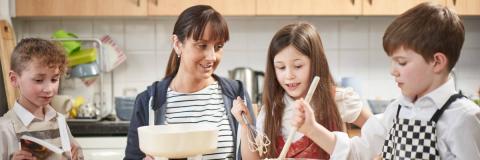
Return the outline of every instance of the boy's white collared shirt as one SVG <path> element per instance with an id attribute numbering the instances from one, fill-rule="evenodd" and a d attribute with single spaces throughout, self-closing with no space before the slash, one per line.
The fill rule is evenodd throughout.
<path id="1" fill-rule="evenodd" d="M 354 137 L 350 139 L 347 134 L 340 132 L 334 132 L 337 140 L 333 153 L 331 155 L 331 159 L 371 159 L 376 155 L 380 154 L 386 137 L 388 132 L 393 125 L 393 119 L 395 118 L 399 103 L 402 107 L 399 114 L 399 118 L 412 119 L 425 121 L 429 121 L 435 112 L 443 106 L 450 96 L 457 93 L 454 88 L 454 81 L 450 79 L 438 88 L 420 98 L 414 103 L 406 97 L 403 96 L 390 104 L 382 116 L 369 118 L 363 127 L 361 133 L 362 137 Z M 480 138 L 477 137 L 480 135 L 480 108 L 472 102 L 464 97 L 455 101 L 447 108 L 438 121 L 437 126 L 437 146 L 440 153 L 441 159 L 480 159 Z"/>
<path id="2" fill-rule="evenodd" d="M 30 123 L 36 119 L 39 120 L 41 120 L 37 118 L 30 112 L 23 107 L 17 102 L 13 105 L 15 106 L 12 108 L 18 117 L 22 122 L 24 126 L 29 126 Z M 46 111 L 43 122 L 44 121 L 49 121 L 56 117 L 56 113 L 58 113 L 49 105 L 46 107 L 45 108 Z"/>

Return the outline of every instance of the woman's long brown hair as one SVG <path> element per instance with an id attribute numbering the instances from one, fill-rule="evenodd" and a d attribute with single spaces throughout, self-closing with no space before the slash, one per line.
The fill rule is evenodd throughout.
<path id="1" fill-rule="evenodd" d="M 271 140 L 271 144 L 265 158 L 273 158 L 277 156 L 278 151 L 277 144 L 278 146 L 277 136 L 281 135 L 281 128 L 282 118 L 285 106 L 283 99 L 285 92 L 277 80 L 273 61 L 275 56 L 286 47 L 291 45 L 303 54 L 309 57 L 311 63 L 310 82 L 314 76 L 319 76 L 320 80 L 315 92 L 310 103 L 315 113 L 316 121 L 331 131 L 337 131 L 341 130 L 343 124 L 337 108 L 332 90 L 334 85 L 333 79 L 331 75 L 320 37 L 316 31 L 315 27 L 308 23 L 301 22 L 285 26 L 276 33 L 272 39 L 268 51 L 267 64 L 264 84 L 265 84 L 263 95 L 264 109 L 266 114 L 264 126 L 265 133 Z"/>
<path id="2" fill-rule="evenodd" d="M 215 10 L 211 6 L 205 5 L 197 5 L 186 9 L 181 13 L 176 22 L 174 27 L 173 34 L 177 36 L 180 42 L 184 43 L 187 38 L 193 38 L 194 41 L 201 39 L 208 24 L 210 24 L 211 30 L 213 31 L 210 37 L 215 40 L 219 40 L 225 42 L 229 40 L 229 33 L 228 26 L 225 20 L 221 14 Z M 173 49 L 172 49 L 167 65 L 165 73 L 165 77 L 170 76 L 175 76 L 178 71 L 180 64 L 180 59 L 177 55 Z"/>

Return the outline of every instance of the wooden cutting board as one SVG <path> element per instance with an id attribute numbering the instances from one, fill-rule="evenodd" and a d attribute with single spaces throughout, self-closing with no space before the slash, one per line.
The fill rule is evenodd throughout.
<path id="1" fill-rule="evenodd" d="M 16 44 L 15 35 L 14 31 L 12 27 L 8 22 L 4 20 L 0 20 L 0 61 L 2 69 L 7 102 L 8 106 L 9 110 L 13 105 L 18 94 L 17 90 L 11 85 L 8 74 L 10 70 L 10 58 L 13 50 Z"/>

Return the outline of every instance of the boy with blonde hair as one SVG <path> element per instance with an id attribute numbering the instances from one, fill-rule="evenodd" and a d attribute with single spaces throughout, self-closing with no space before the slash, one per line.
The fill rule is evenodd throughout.
<path id="1" fill-rule="evenodd" d="M 59 81 L 66 68 L 67 61 L 63 49 L 57 45 L 49 41 L 36 38 L 29 38 L 21 40 L 12 53 L 11 62 L 11 69 L 9 76 L 13 86 L 20 90 L 20 95 L 11 110 L 7 112 L 4 116 L 0 118 L 0 159 L 30 160 L 37 159 L 84 159 L 80 147 L 71 134 L 66 124 L 65 117 L 54 110 L 50 105 L 51 100 L 57 93 L 59 85 Z M 19 145 L 19 137 L 24 135 L 31 136 L 48 142 L 61 148 L 66 153 L 60 156 L 51 155 L 47 157 L 38 157 L 38 155 L 33 154 L 35 149 L 28 148 Z"/>
<path id="2" fill-rule="evenodd" d="M 350 138 L 343 132 L 330 132 L 321 125 L 316 123 L 309 105 L 302 100 L 295 102 L 298 112 L 296 121 L 294 125 L 305 131 L 305 134 L 312 134 L 316 137 L 314 141 L 331 154 L 331 159 L 371 159 L 379 155 L 385 159 L 480 159 L 480 108 L 471 101 L 455 91 L 454 82 L 449 74 L 459 58 L 465 35 L 463 22 L 454 12 L 446 7 L 426 2 L 418 5 L 402 14 L 393 21 L 387 29 L 383 38 L 383 47 L 392 61 L 392 68 L 391 72 L 402 92 L 402 96 L 388 106 L 382 117 L 370 117 L 361 130 L 361 137 Z"/>

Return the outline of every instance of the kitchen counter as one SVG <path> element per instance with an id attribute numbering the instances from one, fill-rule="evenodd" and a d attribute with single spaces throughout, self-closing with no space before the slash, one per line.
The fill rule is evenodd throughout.
<path id="1" fill-rule="evenodd" d="M 68 121 L 67 123 L 73 136 L 76 137 L 98 137 L 127 136 L 129 125 L 129 121 L 106 121 L 84 122 L 80 122 Z"/>
<path id="2" fill-rule="evenodd" d="M 75 138 L 83 149 L 84 158 L 87 160 L 120 160 L 124 158 L 127 141 L 127 137 L 121 137 L 115 136 L 117 137 L 77 137 Z"/>

